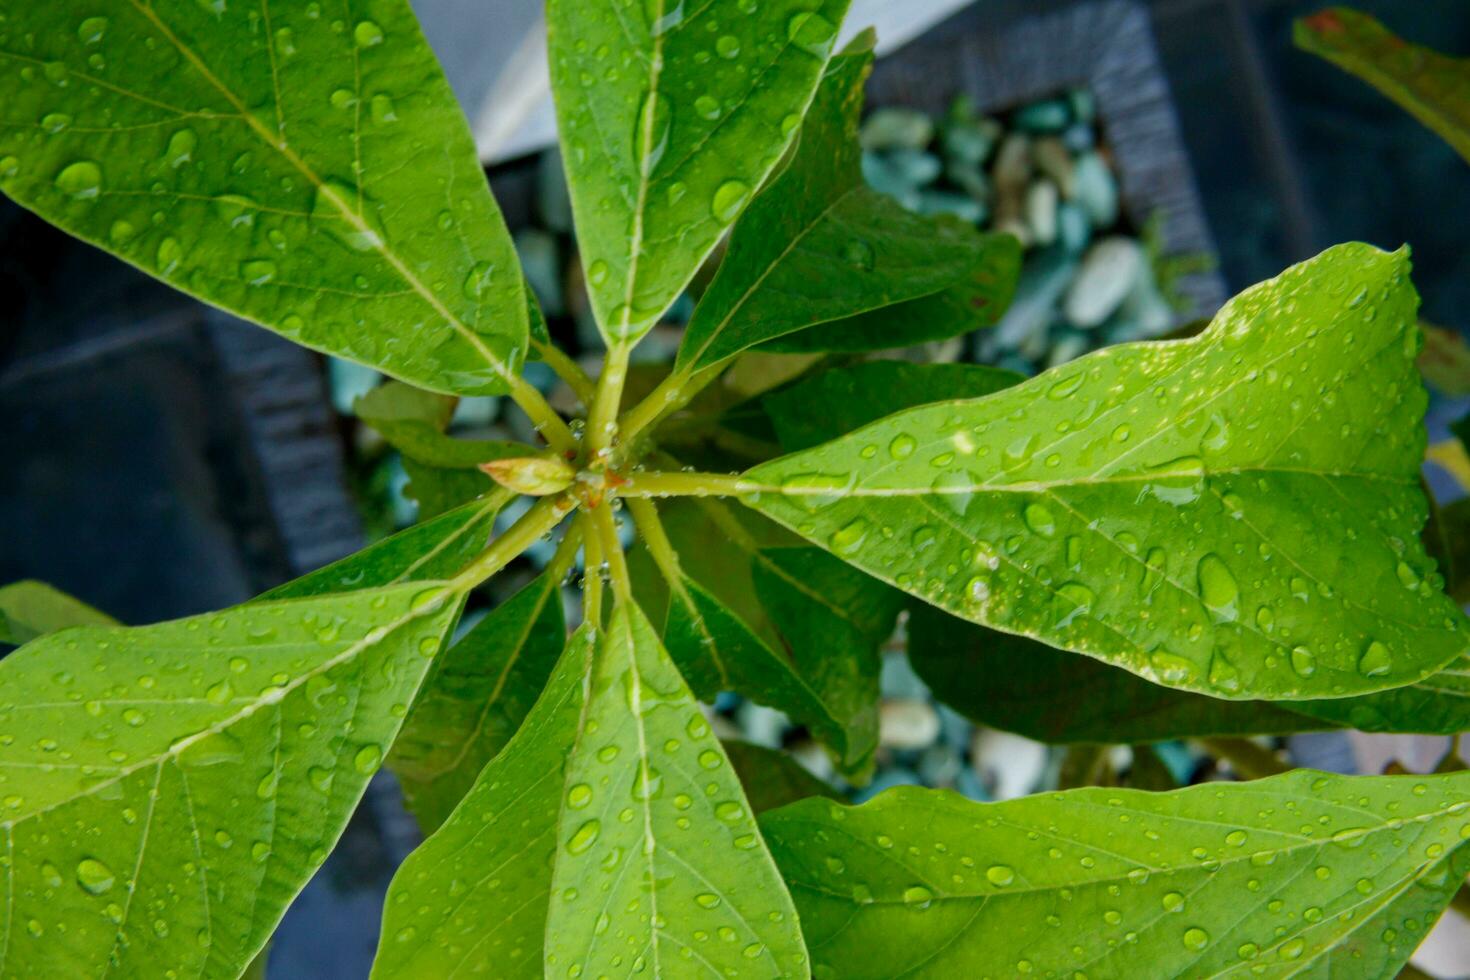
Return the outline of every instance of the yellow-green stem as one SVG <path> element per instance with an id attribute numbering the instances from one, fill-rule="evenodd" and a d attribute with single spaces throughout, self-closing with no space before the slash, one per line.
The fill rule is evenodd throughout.
<path id="1" fill-rule="evenodd" d="M 621 437 L 625 445 L 631 445 L 640 434 L 654 426 L 668 415 L 681 409 L 721 373 L 724 367 L 723 363 L 695 372 L 676 370 L 667 377 L 637 405 L 625 413 L 619 424 Z"/>
<path id="2" fill-rule="evenodd" d="M 684 591 L 677 552 L 669 539 L 654 505 L 648 499 L 628 498 L 625 502 L 635 522 L 640 538 L 671 588 L 680 594 Z"/>
<path id="3" fill-rule="evenodd" d="M 733 496 L 772 488 L 746 480 L 738 475 L 688 472 L 638 471 L 629 475 L 628 482 L 618 490 L 619 495 L 626 498 L 684 496 Z"/>
<path id="4" fill-rule="evenodd" d="M 510 397 L 520 406 L 549 445 L 558 452 L 566 454 L 575 454 L 578 448 L 578 442 L 568 426 L 534 386 L 518 375 L 512 375 L 508 378 Z"/>
<path id="5" fill-rule="evenodd" d="M 1246 738 L 1228 737 L 1205 737 L 1198 740 L 1216 758 L 1228 762 L 1239 775 L 1247 779 L 1256 779 L 1288 772 L 1291 767 L 1280 759 L 1275 753 Z"/>
<path id="6" fill-rule="evenodd" d="M 597 529 L 604 561 L 608 564 L 609 575 L 613 593 L 620 603 L 630 603 L 632 599 L 631 579 L 622 547 L 617 532 L 615 520 L 610 506 L 606 504 L 594 508 L 590 508 L 588 512 Z"/>
<path id="7" fill-rule="evenodd" d="M 600 539 L 590 514 L 584 510 L 578 516 L 577 523 L 583 530 L 585 572 L 583 584 L 584 604 L 583 615 L 584 621 L 592 623 L 596 629 L 601 629 L 603 621 L 602 602 L 604 591 L 602 572 L 603 557 Z"/>
<path id="8" fill-rule="evenodd" d="M 593 459 L 605 454 L 612 445 L 618 429 L 617 419 L 631 351 L 631 344 L 619 343 L 612 346 L 607 352 L 594 399 L 589 410 L 587 435 Z"/>
<path id="9" fill-rule="evenodd" d="M 504 533 L 493 541 L 479 557 L 451 580 L 450 585 L 457 591 L 466 591 L 478 585 L 497 573 L 549 531 L 553 529 L 575 505 L 575 500 L 567 494 L 543 498 L 536 503 Z"/>
<path id="10" fill-rule="evenodd" d="M 554 344 L 534 339 L 530 343 L 554 373 L 571 388 L 583 405 L 590 407 L 595 397 L 596 389 L 595 384 L 582 368 L 568 355 Z"/>

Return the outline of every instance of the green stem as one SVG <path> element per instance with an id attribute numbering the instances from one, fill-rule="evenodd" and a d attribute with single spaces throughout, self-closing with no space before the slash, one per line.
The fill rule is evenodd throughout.
<path id="1" fill-rule="evenodd" d="M 601 565 L 603 561 L 600 539 L 589 513 L 583 510 L 578 516 L 578 523 L 583 532 L 585 573 L 583 585 L 584 599 L 583 617 L 585 622 L 593 623 L 596 629 L 601 629 L 603 621 L 602 611 L 604 590 Z"/>
<path id="2" fill-rule="evenodd" d="M 578 520 L 573 522 L 563 536 L 552 559 L 546 567 L 545 573 L 559 583 L 564 579 L 573 562 L 584 537 L 582 521 Z"/>
<path id="3" fill-rule="evenodd" d="M 606 455 L 618 433 L 617 419 L 632 346 L 626 343 L 619 343 L 612 346 L 607 352 L 594 399 L 590 407 L 588 422 L 588 435 L 592 459 Z"/>
<path id="4" fill-rule="evenodd" d="M 1236 772 L 1246 779 L 1256 779 L 1287 772 L 1292 768 L 1285 763 L 1273 752 L 1245 738 L 1218 737 L 1205 737 L 1198 740 L 1216 758 L 1229 762 Z"/>
<path id="5" fill-rule="evenodd" d="M 563 454 L 575 454 L 579 443 L 566 423 L 549 404 L 539 390 L 517 374 L 508 377 L 510 396 L 531 420 L 536 429 L 553 449 Z"/>
<path id="6" fill-rule="evenodd" d="M 735 474 L 718 474 L 694 472 L 636 471 L 629 475 L 628 482 L 618 489 L 619 496 L 627 498 L 685 496 L 732 496 L 771 488 L 748 481 Z"/>
<path id="7" fill-rule="evenodd" d="M 545 362 L 573 391 L 584 406 L 590 407 L 595 397 L 596 389 L 595 384 L 582 368 L 568 355 L 554 344 L 532 338 L 531 344 Z"/>
<path id="8" fill-rule="evenodd" d="M 640 538 L 672 590 L 682 594 L 684 590 L 678 555 L 668 536 L 655 507 L 649 500 L 638 498 L 629 498 L 625 501 L 635 522 Z"/>
<path id="9" fill-rule="evenodd" d="M 724 362 L 692 373 L 677 369 L 669 375 L 637 405 L 625 413 L 620 423 L 620 429 L 624 443 L 629 446 L 644 431 L 654 426 L 666 416 L 682 408 L 721 374 L 725 366 Z"/>
<path id="10" fill-rule="evenodd" d="M 605 504 L 594 508 L 590 508 L 588 513 L 596 527 L 604 560 L 607 562 L 613 593 L 619 603 L 632 603 L 631 579 L 623 550 L 617 534 L 616 525 L 610 506 Z"/>
<path id="11" fill-rule="evenodd" d="M 493 541 L 479 557 L 450 581 L 451 588 L 461 592 L 468 591 L 493 576 L 526 550 L 542 536 L 554 528 L 575 505 L 575 498 L 564 494 L 540 499 L 504 533 Z"/>

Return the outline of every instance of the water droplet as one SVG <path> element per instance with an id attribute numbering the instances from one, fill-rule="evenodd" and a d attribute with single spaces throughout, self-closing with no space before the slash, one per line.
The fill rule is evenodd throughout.
<path id="1" fill-rule="evenodd" d="M 317 767 L 310 767 L 307 774 L 309 783 L 320 792 L 326 793 L 330 791 L 334 780 L 334 772 L 331 768 Z"/>
<path id="2" fill-rule="evenodd" d="M 1038 502 L 1029 503 L 1024 509 L 1023 518 L 1028 528 L 1043 537 L 1049 538 L 1054 536 L 1056 529 L 1055 520 L 1051 511 L 1044 505 Z"/>
<path id="3" fill-rule="evenodd" d="M 354 768 L 360 773 L 369 775 L 377 771 L 382 759 L 382 753 L 380 747 L 374 743 L 361 747 L 354 757 Z"/>
<path id="4" fill-rule="evenodd" d="M 1358 664 L 1358 669 L 1364 676 L 1371 677 L 1379 676 L 1389 673 L 1392 668 L 1392 659 L 1388 649 L 1381 641 L 1373 640 L 1368 644 L 1361 657 Z"/>
<path id="5" fill-rule="evenodd" d="M 357 24 L 354 30 L 354 38 L 359 48 L 373 47 L 382 43 L 384 39 L 383 31 L 377 24 L 371 21 L 366 20 Z"/>
<path id="6" fill-rule="evenodd" d="M 921 909 L 928 908 L 934 897 L 932 892 L 929 888 L 917 885 L 906 888 L 902 894 L 902 900 L 907 905 Z"/>
<path id="7" fill-rule="evenodd" d="M 739 39 L 731 35 L 723 35 L 716 41 L 715 50 L 720 56 L 727 59 L 733 59 L 739 57 L 741 46 Z"/>
<path id="8" fill-rule="evenodd" d="M 576 855 L 584 853 L 593 845 L 600 833 L 600 821 L 594 819 L 583 823 L 568 841 L 566 847 L 569 853 Z"/>
<path id="9" fill-rule="evenodd" d="M 396 107 L 391 97 L 384 94 L 377 94 L 372 97 L 370 104 L 370 112 L 372 120 L 379 125 L 383 125 L 397 121 Z"/>
<path id="10" fill-rule="evenodd" d="M 466 298 L 477 301 L 482 299 L 490 287 L 493 281 L 494 266 L 487 262 L 480 262 L 475 265 L 468 274 L 463 286 L 463 291 Z"/>
<path id="11" fill-rule="evenodd" d="M 838 555 L 849 556 L 856 553 L 861 547 L 867 536 L 870 527 L 869 523 L 865 518 L 857 517 L 830 536 L 829 543 L 833 551 Z"/>
<path id="12" fill-rule="evenodd" d="M 1162 898 L 1162 907 L 1167 912 L 1177 912 L 1182 910 L 1185 905 L 1185 900 L 1183 895 L 1178 892 L 1168 892 Z"/>
<path id="13" fill-rule="evenodd" d="M 83 201 L 94 200 L 100 196 L 102 187 L 102 175 L 100 167 L 95 162 L 85 160 L 72 163 L 59 172 L 55 180 L 56 188 L 74 200 Z"/>
<path id="14" fill-rule="evenodd" d="M 717 895 L 710 893 L 700 893 L 696 897 L 697 904 L 706 909 L 713 909 L 717 907 L 722 903 L 722 899 Z"/>
<path id="15" fill-rule="evenodd" d="M 1297 646 L 1292 649 L 1290 654 L 1291 666 L 1296 673 L 1303 677 L 1310 677 L 1316 670 L 1316 658 L 1310 649 L 1304 646 Z"/>
<path id="16" fill-rule="evenodd" d="M 698 755 L 698 762 L 703 768 L 711 770 L 718 768 L 723 764 L 723 759 L 719 752 L 712 750 L 706 750 Z"/>
<path id="17" fill-rule="evenodd" d="M 1206 931 L 1197 927 L 1190 927 L 1183 935 L 1183 943 L 1189 949 L 1197 951 L 1202 950 L 1208 945 L 1210 938 Z"/>
<path id="18" fill-rule="evenodd" d="M 902 460 L 912 455 L 917 445 L 917 441 L 913 436 L 906 433 L 898 433 L 889 443 L 888 450 L 891 457 L 896 460 Z"/>
<path id="19" fill-rule="evenodd" d="M 695 99 L 694 106 L 697 113 L 701 118 L 710 121 L 717 120 L 721 114 L 721 109 L 719 101 L 707 95 L 701 95 Z"/>
<path id="20" fill-rule="evenodd" d="M 122 246 L 136 236 L 136 229 L 131 223 L 120 218 L 112 224 L 109 233 L 109 239 L 114 246 Z"/>
<path id="21" fill-rule="evenodd" d="M 164 153 L 164 162 L 173 168 L 177 169 L 190 161 L 197 146 L 198 140 L 197 134 L 188 128 L 176 132 L 171 136 Z"/>
<path id="22" fill-rule="evenodd" d="M 108 17 L 96 16 L 84 19 L 78 29 L 78 37 L 84 45 L 91 45 L 99 43 L 103 38 L 109 25 Z"/>
<path id="23" fill-rule="evenodd" d="M 740 180 L 729 180 L 722 184 L 714 193 L 711 204 L 711 211 L 716 220 L 724 224 L 729 224 L 738 216 L 749 195 L 749 186 Z"/>
<path id="24" fill-rule="evenodd" d="M 242 263 L 240 270 L 242 279 L 250 286 L 259 286 L 268 283 L 274 279 L 277 273 L 275 262 L 264 259 L 253 259 Z"/>
<path id="25" fill-rule="evenodd" d="M 1015 877 L 1013 869 L 1004 865 L 994 865 L 987 869 L 986 876 L 991 883 L 997 886 L 1006 886 L 1012 884 Z"/>
<path id="26" fill-rule="evenodd" d="M 633 148 L 641 163 L 640 172 L 646 176 L 652 173 L 667 148 L 671 126 L 671 110 L 668 98 L 656 92 L 648 92 L 637 116 Z"/>
<path id="27" fill-rule="evenodd" d="M 606 281 L 609 273 L 609 268 L 606 262 L 600 259 L 593 262 L 588 270 L 588 278 L 590 283 L 595 286 L 600 286 Z"/>
<path id="28" fill-rule="evenodd" d="M 590 786 L 584 783 L 577 783 L 568 790 L 567 799 L 568 806 L 574 809 L 583 809 L 590 803 L 593 797 L 593 792 Z"/>
<path id="29" fill-rule="evenodd" d="M 1212 552 L 1201 559 L 1198 568 L 1198 579 L 1202 601 L 1220 621 L 1234 621 L 1238 615 L 1236 604 L 1239 594 L 1237 582 L 1224 562 Z"/>
<path id="30" fill-rule="evenodd" d="M 65 130 L 72 122 L 72 117 L 65 113 L 49 113 L 41 118 L 41 128 L 49 134 L 56 134 Z"/>
<path id="31" fill-rule="evenodd" d="M 94 858 L 83 858 L 76 867 L 76 883 L 81 884 L 83 890 L 91 895 L 100 895 L 110 889 L 118 880 L 111 868 Z"/>
<path id="32" fill-rule="evenodd" d="M 870 244 L 860 239 L 851 239 L 843 245 L 843 258 L 852 266 L 862 271 L 871 271 L 875 264 L 875 252 Z"/>
<path id="33" fill-rule="evenodd" d="M 1398 578 L 1402 585 L 1410 589 L 1417 589 L 1421 580 L 1417 572 L 1405 562 L 1400 561 L 1397 565 L 1396 572 Z"/>
<path id="34" fill-rule="evenodd" d="M 788 22 L 788 39 L 799 48 L 816 57 L 825 59 L 828 54 L 830 43 L 836 32 L 832 23 L 818 14 L 807 12 L 795 14 Z"/>

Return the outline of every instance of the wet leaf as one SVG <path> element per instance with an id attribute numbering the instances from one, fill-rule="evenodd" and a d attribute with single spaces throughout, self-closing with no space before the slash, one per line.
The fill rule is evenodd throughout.
<path id="1" fill-rule="evenodd" d="M 428 465 L 404 456 L 401 461 L 408 480 L 403 489 L 404 495 L 418 504 L 417 521 L 430 520 L 467 504 L 478 501 L 493 504 L 497 509 L 512 495 L 497 486 L 489 476 L 478 469 L 447 468 Z"/>
<path id="2" fill-rule="evenodd" d="M 596 319 L 608 343 L 637 341 L 672 303 L 781 158 L 809 104 L 848 6 L 848 0 L 764 0 L 754 3 L 648 0 L 642 3 L 574 0 L 549 0 L 547 12 L 551 74 L 578 237 Z"/>
<path id="3" fill-rule="evenodd" d="M 1247 975 L 1393 977 L 1438 917 L 1470 868 L 1470 775 L 1415 777 L 1346 777 L 1301 770 L 1245 784 L 1216 783 L 1163 794 L 1111 788 L 1073 790 L 995 804 L 975 804 L 947 792 L 899 787 L 856 809 L 813 799 L 763 815 L 762 826 L 798 906 L 818 977 L 864 978 L 1053 975 L 1194 977 Z"/>
<path id="4" fill-rule="evenodd" d="M 534 454 L 537 450 L 521 442 L 455 438 L 445 433 L 455 407 L 455 399 L 398 382 L 390 381 L 359 397 L 353 405 L 354 414 L 365 424 L 375 430 L 405 457 L 427 467 L 447 469 L 474 469 L 482 462 Z"/>
<path id="5" fill-rule="evenodd" d="M 1411 733 L 1453 735 L 1470 730 L 1470 656 L 1461 656 L 1440 672 L 1410 685 L 1356 698 L 1287 702 L 1283 706 L 1308 716 L 1370 732 Z"/>
<path id="6" fill-rule="evenodd" d="M 567 640 L 559 581 L 544 574 L 495 608 L 440 657 L 413 706 L 388 761 L 403 789 L 406 804 L 427 834 L 439 827 L 475 781 L 485 764 L 499 753 L 519 727 L 545 685 Z"/>
<path id="7" fill-rule="evenodd" d="M 597 653 L 585 717 L 569 759 L 546 938 L 546 974 L 593 976 L 646 972 L 651 976 L 702 975 L 753 977 L 800 975 L 806 971 L 806 953 L 790 899 L 763 842 L 741 786 L 701 710 L 640 609 L 620 603 Z"/>
<path id="8" fill-rule="evenodd" d="M 1407 685 L 1433 675 L 1467 650 L 1464 616 L 1444 595 L 1418 537 L 1427 513 L 1419 482 L 1425 395 L 1412 362 L 1419 345 L 1406 255 L 1352 243 L 1334 248 L 1233 299 L 1198 339 L 1110 347 L 986 398 L 925 406 L 893 415 L 833 442 L 755 467 L 743 478 L 749 504 L 874 575 L 967 619 L 1103 659 L 1161 684 L 1243 701 L 1342 697 Z"/>
<path id="9" fill-rule="evenodd" d="M 1295 43 L 1302 49 L 1318 55 L 1373 86 L 1447 141 L 1463 157 L 1470 161 L 1470 67 L 1465 59 L 1448 57 L 1430 49 L 1401 40 L 1370 15 L 1337 6 L 1298 20 L 1295 25 Z"/>
<path id="10" fill-rule="evenodd" d="M 994 325 L 1009 307 L 1018 283 L 1022 254 L 1019 241 L 1009 234 L 989 234 L 982 236 L 977 263 L 968 277 L 937 293 L 806 328 L 761 344 L 760 350 L 789 353 L 878 351 L 945 340 Z"/>
<path id="11" fill-rule="evenodd" d="M 346 0 L 333 11 L 311 4 L 199 3 L 21 4 L 7 11 L 0 101 L 0 187 L 24 207 L 190 294 L 264 325 L 302 344 L 366 364 L 430 389 L 468 394 L 502 391 L 519 369 L 527 344 L 526 298 L 512 242 L 483 175 L 468 126 L 405 0 Z"/>
<path id="12" fill-rule="evenodd" d="M 114 625 L 116 620 L 80 600 L 45 583 L 32 580 L 25 580 L 0 587 L 0 643 L 19 645 L 43 635 L 73 626 Z"/>
<path id="13" fill-rule="evenodd" d="M 857 128 L 862 105 L 862 86 L 873 63 L 870 35 L 833 59 L 803 128 L 794 158 L 752 205 L 734 231 L 727 254 L 687 328 L 676 362 L 681 370 L 694 371 L 722 361 L 750 347 L 833 321 L 936 293 L 978 275 L 982 264 L 1004 255 L 1015 259 L 1013 243 L 996 242 L 957 220 L 918 217 L 867 186 L 861 175 Z M 905 345 L 901 311 L 888 321 L 865 321 L 802 333 L 805 343 L 789 340 L 782 349 L 821 351 L 836 334 L 864 338 L 856 349 Z"/>
<path id="14" fill-rule="evenodd" d="M 568 746 L 576 739 L 583 711 L 584 687 L 596 637 L 590 628 L 582 628 L 569 640 L 548 684 L 504 750 L 488 763 L 447 821 L 401 865 L 390 886 L 373 977 L 447 977 L 455 975 L 487 974 L 507 979 L 543 977 L 543 937 L 557 844 L 556 831 L 564 793 L 563 774 Z"/>
<path id="15" fill-rule="evenodd" d="M 330 597 L 253 603 L 225 612 L 140 628 L 87 627 L 42 637 L 0 661 L 0 731 L 0 792 L 7 849 L 7 901 L 0 919 L 5 974 L 26 977 L 129 975 L 237 976 L 260 950 L 288 904 L 327 857 L 399 726 L 399 711 L 412 698 L 457 611 L 458 599 L 437 583 L 417 583 Z"/>
<path id="16" fill-rule="evenodd" d="M 793 453 L 840 437 L 892 413 L 924 404 L 982 397 L 1023 381 L 1025 377 L 1015 372 L 989 366 L 968 364 L 920 364 L 884 360 L 824 371 L 764 397 L 761 405 L 774 424 L 782 447 Z"/>
<path id="17" fill-rule="evenodd" d="M 1283 734 L 1335 727 L 1333 721 L 1314 719 L 1271 703 L 1230 701 L 1157 685 L 1105 663 L 961 620 L 929 605 L 914 603 L 908 622 L 908 656 L 916 672 L 943 702 L 974 721 L 1048 743 L 1105 743 L 1152 742 L 1193 736 Z M 1340 702 L 1302 702 L 1330 707 Z"/>

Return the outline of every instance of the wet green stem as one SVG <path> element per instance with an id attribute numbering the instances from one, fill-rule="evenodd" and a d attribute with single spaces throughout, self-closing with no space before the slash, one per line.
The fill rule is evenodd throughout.
<path id="1" fill-rule="evenodd" d="M 612 590 L 619 603 L 632 603 L 631 579 L 623 550 L 617 534 L 616 523 L 610 506 L 604 504 L 588 510 L 588 515 L 596 527 L 603 558 L 607 562 Z"/>
<path id="2" fill-rule="evenodd" d="M 450 585 L 456 591 L 465 592 L 492 577 L 556 526 L 575 505 L 575 499 L 568 495 L 563 494 L 540 499 L 506 531 L 492 542 L 480 556 L 451 580 Z"/>
<path id="3" fill-rule="evenodd" d="M 533 338 L 530 343 L 557 376 L 569 386 L 583 405 L 590 408 L 596 396 L 596 385 L 581 367 L 568 355 L 554 344 L 537 340 Z"/>

